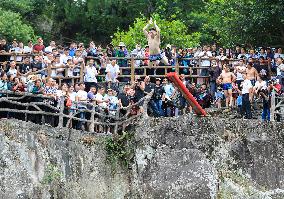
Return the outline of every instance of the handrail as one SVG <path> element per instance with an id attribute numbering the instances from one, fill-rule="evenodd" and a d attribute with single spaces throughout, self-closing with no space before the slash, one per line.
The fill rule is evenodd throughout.
<path id="1" fill-rule="evenodd" d="M 17 92 L 6 91 L 0 90 L 0 103 L 4 102 L 11 105 L 10 106 L 2 107 L 0 108 L 0 112 L 19 113 L 25 114 L 25 120 L 27 120 L 27 114 L 34 115 L 41 115 L 43 120 L 43 116 L 48 116 L 59 117 L 58 127 L 64 127 L 63 120 L 65 118 L 69 119 L 68 120 L 65 126 L 69 127 L 71 120 L 90 123 L 91 127 L 91 131 L 94 130 L 95 125 L 113 126 L 117 134 L 118 129 L 124 125 L 124 124 L 134 120 L 141 116 L 143 114 L 139 114 L 135 116 L 130 116 L 130 111 L 136 106 L 143 101 L 143 107 L 147 105 L 153 93 L 153 91 L 138 101 L 137 103 L 129 105 L 128 107 L 120 107 L 116 110 L 115 115 L 108 114 L 104 114 L 104 111 L 97 111 L 96 107 L 101 107 L 98 105 L 94 105 L 93 103 L 79 102 L 71 102 L 76 105 L 80 104 L 82 106 L 90 106 L 83 109 L 73 108 L 77 111 L 72 115 L 63 113 L 66 108 L 64 102 L 64 96 L 62 96 L 58 102 L 57 108 L 51 105 L 43 102 L 34 101 L 26 102 L 16 101 L 21 100 L 23 96 L 28 97 L 42 98 L 42 100 L 47 99 L 51 100 L 55 100 L 54 98 L 46 96 L 39 94 L 37 95 L 24 92 L 19 93 Z M 81 119 L 74 116 L 82 112 L 88 113 L 92 114 L 91 115 L 90 119 Z M 120 110 L 126 110 L 126 114 L 120 118 L 119 116 Z M 14 97 L 12 101 L 8 94 L 20 96 L 18 98 Z M 48 107 L 53 112 L 46 112 L 44 107 Z M 96 118 L 100 120 L 104 119 L 110 119 L 109 121 L 105 121 L 99 122 Z M 17 107 L 25 107 L 25 109 L 18 110 Z M 36 110 L 28 110 L 31 106 Z"/>
<path id="2" fill-rule="evenodd" d="M 143 77 L 147 75 L 151 77 L 166 77 L 169 69 L 174 69 L 178 74 L 182 70 L 188 70 L 186 77 L 195 78 L 202 78 L 206 82 L 208 81 L 209 75 L 200 75 L 202 69 L 208 69 L 211 65 L 205 66 L 203 62 L 205 60 L 210 61 L 219 59 L 213 57 L 209 58 L 202 58 L 198 57 L 188 58 L 182 58 L 178 57 L 174 58 L 175 62 L 175 66 L 156 66 L 155 69 L 160 69 L 160 74 L 150 74 L 146 71 L 149 70 L 154 69 L 154 67 L 146 66 L 135 66 L 135 61 L 138 60 L 144 61 L 150 59 L 147 57 L 140 57 L 128 56 L 126 57 L 106 57 L 107 60 L 127 60 L 127 65 L 123 67 L 120 67 L 120 73 L 119 78 L 129 78 L 134 82 L 134 75 L 139 71 L 139 75 Z M 71 80 L 73 84 L 76 82 L 82 82 L 84 78 L 85 63 L 81 63 L 80 67 L 80 71 L 78 76 L 72 76 L 70 77 L 66 76 L 66 69 L 69 67 L 64 66 L 54 67 L 50 64 L 45 68 L 38 71 L 28 73 L 23 76 L 25 76 L 43 73 L 47 74 L 47 77 L 51 77 L 51 71 L 58 68 L 64 68 L 65 72 L 64 76 L 52 76 L 52 78 L 57 79 L 61 86 L 62 81 L 67 79 Z M 0 56 L 28 56 L 41 55 L 32 53 L 30 54 L 8 53 L 0 53 Z M 179 61 L 184 60 L 192 61 L 191 65 L 187 66 L 183 66 L 179 65 Z M 86 62 L 90 59 L 101 60 L 103 57 L 89 56 L 85 57 Z M 96 68 L 100 70 L 104 70 L 106 66 L 96 66 Z M 237 61 L 241 59 L 228 59 L 225 61 L 232 62 Z M 105 77 L 105 74 L 98 74 L 98 77 Z"/>

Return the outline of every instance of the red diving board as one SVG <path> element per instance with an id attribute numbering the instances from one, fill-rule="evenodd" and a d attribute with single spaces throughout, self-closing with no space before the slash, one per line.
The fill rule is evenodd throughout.
<path id="1" fill-rule="evenodd" d="M 186 87 L 183 83 L 179 78 L 176 72 L 171 72 L 167 74 L 167 76 L 179 90 L 192 107 L 195 112 L 197 115 L 201 115 L 206 116 L 206 112 L 198 103 L 193 96 Z"/>

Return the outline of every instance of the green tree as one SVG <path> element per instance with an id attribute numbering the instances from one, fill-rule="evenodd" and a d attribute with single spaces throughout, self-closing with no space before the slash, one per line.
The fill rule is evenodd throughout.
<path id="1" fill-rule="evenodd" d="M 200 44 L 200 38 L 201 36 L 199 32 L 194 32 L 196 33 L 189 34 L 187 28 L 183 22 L 179 20 L 174 20 L 170 21 L 164 20 L 157 14 L 153 16 L 161 30 L 161 42 L 162 48 L 169 44 L 180 47 L 185 47 L 196 46 Z M 114 45 L 118 45 L 119 42 L 123 41 L 129 49 L 133 49 L 137 43 L 144 45 L 148 44 L 147 43 L 144 33 L 142 31 L 147 22 L 146 17 L 137 18 L 132 26 L 130 26 L 128 31 L 118 30 L 114 35 L 112 42 Z"/>
<path id="2" fill-rule="evenodd" d="M 16 38 L 25 42 L 26 42 L 30 39 L 34 39 L 35 35 L 32 27 L 24 23 L 20 14 L 15 13 L 10 11 L 6 11 L 0 8 L 0 36 L 3 37 L 4 37 L 9 40 Z"/>
<path id="3" fill-rule="evenodd" d="M 207 20 L 203 25 L 203 32 L 210 33 L 216 41 L 217 41 L 221 44 L 228 46 L 232 46 L 236 44 L 249 44 L 253 46 L 270 45 L 276 45 L 280 43 L 284 44 L 284 12 L 283 1 L 279 0 L 274 1 L 264 0 L 261 1 L 257 0 L 244 1 L 246 0 L 212 0 L 207 3 L 204 15 Z"/>

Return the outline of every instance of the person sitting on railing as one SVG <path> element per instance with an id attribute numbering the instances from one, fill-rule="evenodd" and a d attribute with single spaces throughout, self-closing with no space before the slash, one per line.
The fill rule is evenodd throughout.
<path id="1" fill-rule="evenodd" d="M 36 53 L 43 52 L 45 48 L 44 44 L 43 46 L 43 41 L 42 37 L 38 37 L 37 42 L 38 43 L 33 46 L 33 52 Z"/>
<path id="2" fill-rule="evenodd" d="M 87 93 L 89 91 L 91 87 L 96 87 L 97 89 L 97 80 L 96 76 L 98 75 L 98 72 L 94 64 L 94 59 L 90 59 L 88 63 L 85 67 L 84 72 L 85 76 L 84 74 L 84 81 L 86 88 Z"/>

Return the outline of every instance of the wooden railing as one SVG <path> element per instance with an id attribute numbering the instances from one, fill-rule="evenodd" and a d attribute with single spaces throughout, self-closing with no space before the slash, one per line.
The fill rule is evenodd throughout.
<path id="1" fill-rule="evenodd" d="M 122 57 L 108 57 L 107 60 L 123 60 L 127 61 L 127 67 L 120 67 L 120 73 L 119 78 L 123 79 L 124 78 L 128 78 L 132 81 L 134 80 L 135 74 L 139 74 L 142 78 L 148 75 L 151 77 L 165 77 L 168 72 L 172 72 L 171 69 L 178 73 L 182 73 L 183 68 L 189 71 L 184 76 L 192 79 L 201 78 L 205 80 L 206 83 L 209 78 L 209 75 L 203 76 L 201 74 L 202 69 L 209 69 L 210 65 L 202 66 L 202 61 L 207 60 L 209 61 L 216 60 L 216 58 L 207 59 L 201 58 L 180 58 L 182 59 L 175 58 L 175 66 L 158 66 L 154 67 L 144 66 L 135 67 L 135 60 L 142 60 L 140 61 L 148 60 L 148 58 Z M 52 70 L 61 68 L 65 70 L 64 73 L 65 76 L 54 76 L 53 78 L 58 80 L 59 84 L 64 80 L 68 79 L 72 81 L 72 83 L 78 82 L 82 82 L 84 78 L 84 74 L 85 64 L 81 62 L 80 67 L 80 72 L 78 76 L 74 76 L 70 77 L 67 76 L 67 67 L 65 66 L 54 67 L 50 64 L 45 68 L 39 71 L 27 73 L 26 76 L 31 75 L 42 73 L 46 73 L 47 77 L 51 77 L 51 72 Z M 17 56 L 26 57 L 31 57 L 35 54 L 25 54 L 7 53 L 3 54 L 3 52 L 0 56 L 13 56 L 15 61 Z M 181 66 L 178 64 L 180 60 L 187 60 L 194 64 L 188 66 Z M 98 76 L 104 79 L 105 75 L 103 71 L 106 67 L 96 66 L 97 70 L 101 70 Z M 93 59 L 99 62 L 100 58 L 96 57 L 89 56 L 84 59 L 87 63 L 89 59 Z M 151 69 L 155 71 L 160 70 L 159 73 L 161 74 L 150 74 L 146 72 Z M 231 63 L 238 60 L 235 59 L 231 59 L 226 62 Z M 18 65 L 23 62 L 17 62 Z"/>
<path id="2" fill-rule="evenodd" d="M 22 92 L 0 91 L 0 114 L 4 114 L 10 117 L 26 121 L 30 121 L 44 125 L 45 124 L 57 120 L 51 126 L 60 128 L 65 127 L 72 128 L 72 121 L 82 122 L 87 123 L 88 128 L 86 130 L 90 132 L 96 132 L 96 128 L 101 127 L 106 130 L 106 127 L 111 129 L 114 134 L 124 130 L 125 126 L 130 124 L 142 116 L 148 114 L 145 112 L 141 112 L 135 115 L 131 115 L 131 110 L 139 104 L 143 103 L 143 109 L 147 111 L 147 106 L 153 93 L 147 95 L 136 103 L 132 104 L 127 107 L 118 107 L 114 114 L 107 114 L 97 105 L 91 103 L 77 102 L 71 102 L 74 104 L 71 113 L 64 103 L 65 100 L 63 96 L 58 100 L 42 95 L 36 95 Z M 89 117 L 82 119 L 77 116 L 81 113 L 89 114 Z M 48 104 L 47 102 L 54 102 L 59 101 L 56 106 Z M 83 109 L 78 108 L 81 106 L 87 106 Z M 125 111 L 123 115 L 121 115 L 121 111 Z M 49 116 L 48 121 L 45 119 Z"/>

